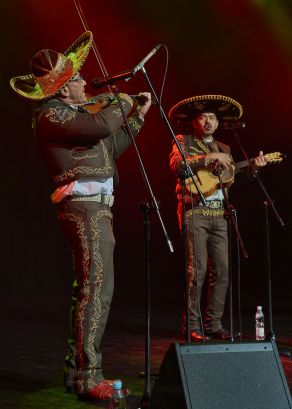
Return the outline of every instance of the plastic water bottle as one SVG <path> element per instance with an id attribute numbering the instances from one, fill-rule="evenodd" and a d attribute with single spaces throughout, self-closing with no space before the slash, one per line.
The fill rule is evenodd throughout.
<path id="1" fill-rule="evenodd" d="M 122 381 L 118 380 L 116 380 L 115 382 L 114 380 L 113 389 L 114 389 L 112 398 L 110 404 L 110 409 L 126 409 L 126 399 L 123 392 L 122 385 Z"/>
<path id="2" fill-rule="evenodd" d="M 262 310 L 262 306 L 257 306 L 257 310 L 255 316 L 255 326 L 256 340 L 259 341 L 264 340 L 265 338 L 264 319 L 264 315 Z"/>

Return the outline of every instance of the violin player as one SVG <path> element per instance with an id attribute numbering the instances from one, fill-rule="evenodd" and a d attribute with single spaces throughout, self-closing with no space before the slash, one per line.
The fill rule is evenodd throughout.
<path id="1" fill-rule="evenodd" d="M 13 90 L 26 99 L 35 102 L 34 129 L 39 147 L 47 162 L 49 170 L 55 184 L 55 189 L 51 196 L 51 201 L 58 206 L 58 218 L 62 231 L 72 247 L 76 274 L 76 293 L 77 304 L 75 324 L 76 344 L 76 376 L 74 380 L 74 389 L 81 399 L 97 401 L 105 401 L 110 399 L 113 393 L 113 381 L 104 378 L 102 368 L 102 358 L 100 347 L 108 316 L 113 293 L 114 279 L 113 254 L 115 243 L 112 227 L 112 207 L 114 200 L 113 192 L 118 183 L 118 173 L 115 161 L 131 144 L 131 139 L 125 130 L 121 111 L 115 98 L 96 113 L 90 113 L 86 108 L 85 81 L 79 73 L 93 44 L 93 34 L 87 30 L 63 54 L 49 49 L 44 49 L 36 53 L 30 62 L 31 74 L 12 78 L 10 84 Z M 121 101 L 128 118 L 129 126 L 134 137 L 138 134 L 143 125 L 144 119 L 151 105 L 151 95 L 147 92 L 138 94 L 143 97 L 136 103 L 128 94 L 120 94 Z"/>

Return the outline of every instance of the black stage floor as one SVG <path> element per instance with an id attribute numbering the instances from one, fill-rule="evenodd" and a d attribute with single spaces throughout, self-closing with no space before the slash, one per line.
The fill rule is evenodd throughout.
<path id="1" fill-rule="evenodd" d="M 62 309 L 59 314 L 41 314 L 38 309 L 28 312 L 25 308 L 2 315 L 1 322 L 1 339 L 0 344 L 1 350 L 0 388 L 1 392 L 0 409 L 55 409 L 96 407 L 103 408 L 108 406 L 85 403 L 78 401 L 74 394 L 65 393 L 62 386 L 63 366 L 63 360 L 66 350 L 66 337 L 67 325 Z M 113 304 L 107 328 L 102 347 L 105 376 L 111 379 L 122 378 L 126 387 L 132 391 L 128 401 L 127 409 L 136 408 L 145 389 L 145 381 L 142 374 L 145 368 L 145 315 L 143 306 L 128 307 Z M 180 314 L 174 306 L 164 307 L 152 307 L 151 320 L 151 364 L 152 380 L 158 373 L 161 362 L 171 343 L 185 342 L 180 333 Z M 291 314 L 276 314 L 273 318 L 273 327 L 281 360 L 288 385 L 291 393 L 292 387 L 292 362 L 291 358 L 292 344 L 292 331 Z M 245 314 L 243 318 L 243 331 L 244 339 L 253 341 L 253 313 Z"/>

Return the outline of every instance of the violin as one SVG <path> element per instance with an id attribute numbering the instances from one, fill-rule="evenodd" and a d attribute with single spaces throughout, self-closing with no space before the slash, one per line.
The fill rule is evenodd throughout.
<path id="1" fill-rule="evenodd" d="M 103 109 L 107 107 L 117 101 L 116 97 L 112 94 L 106 93 L 108 94 L 100 94 L 96 96 L 91 96 L 87 95 L 88 101 L 81 105 L 81 107 L 87 111 L 92 114 L 99 112 Z M 141 105 L 145 104 L 146 101 L 147 103 L 148 98 L 143 95 L 129 95 L 135 102 L 136 100 L 138 104 Z"/>
<path id="2" fill-rule="evenodd" d="M 87 96 L 88 100 L 83 105 L 82 103 L 82 108 L 83 108 L 87 111 L 92 114 L 94 114 L 98 112 L 112 104 L 116 99 L 114 95 L 108 94 L 100 94 L 98 95 L 93 97 L 91 96 Z"/>

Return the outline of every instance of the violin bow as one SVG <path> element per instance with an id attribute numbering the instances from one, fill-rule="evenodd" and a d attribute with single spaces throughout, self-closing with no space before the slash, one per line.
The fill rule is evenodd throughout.
<path id="1" fill-rule="evenodd" d="M 93 39 L 93 43 L 92 47 L 95 57 L 100 68 L 103 76 L 106 77 L 108 76 L 108 72 L 103 61 L 101 56 L 96 45 L 95 41 Z M 91 31 L 83 11 L 79 0 L 73 0 L 75 7 L 85 31 Z M 112 89 L 109 84 L 108 86 L 108 90 L 109 88 L 110 93 L 113 93 Z"/>

